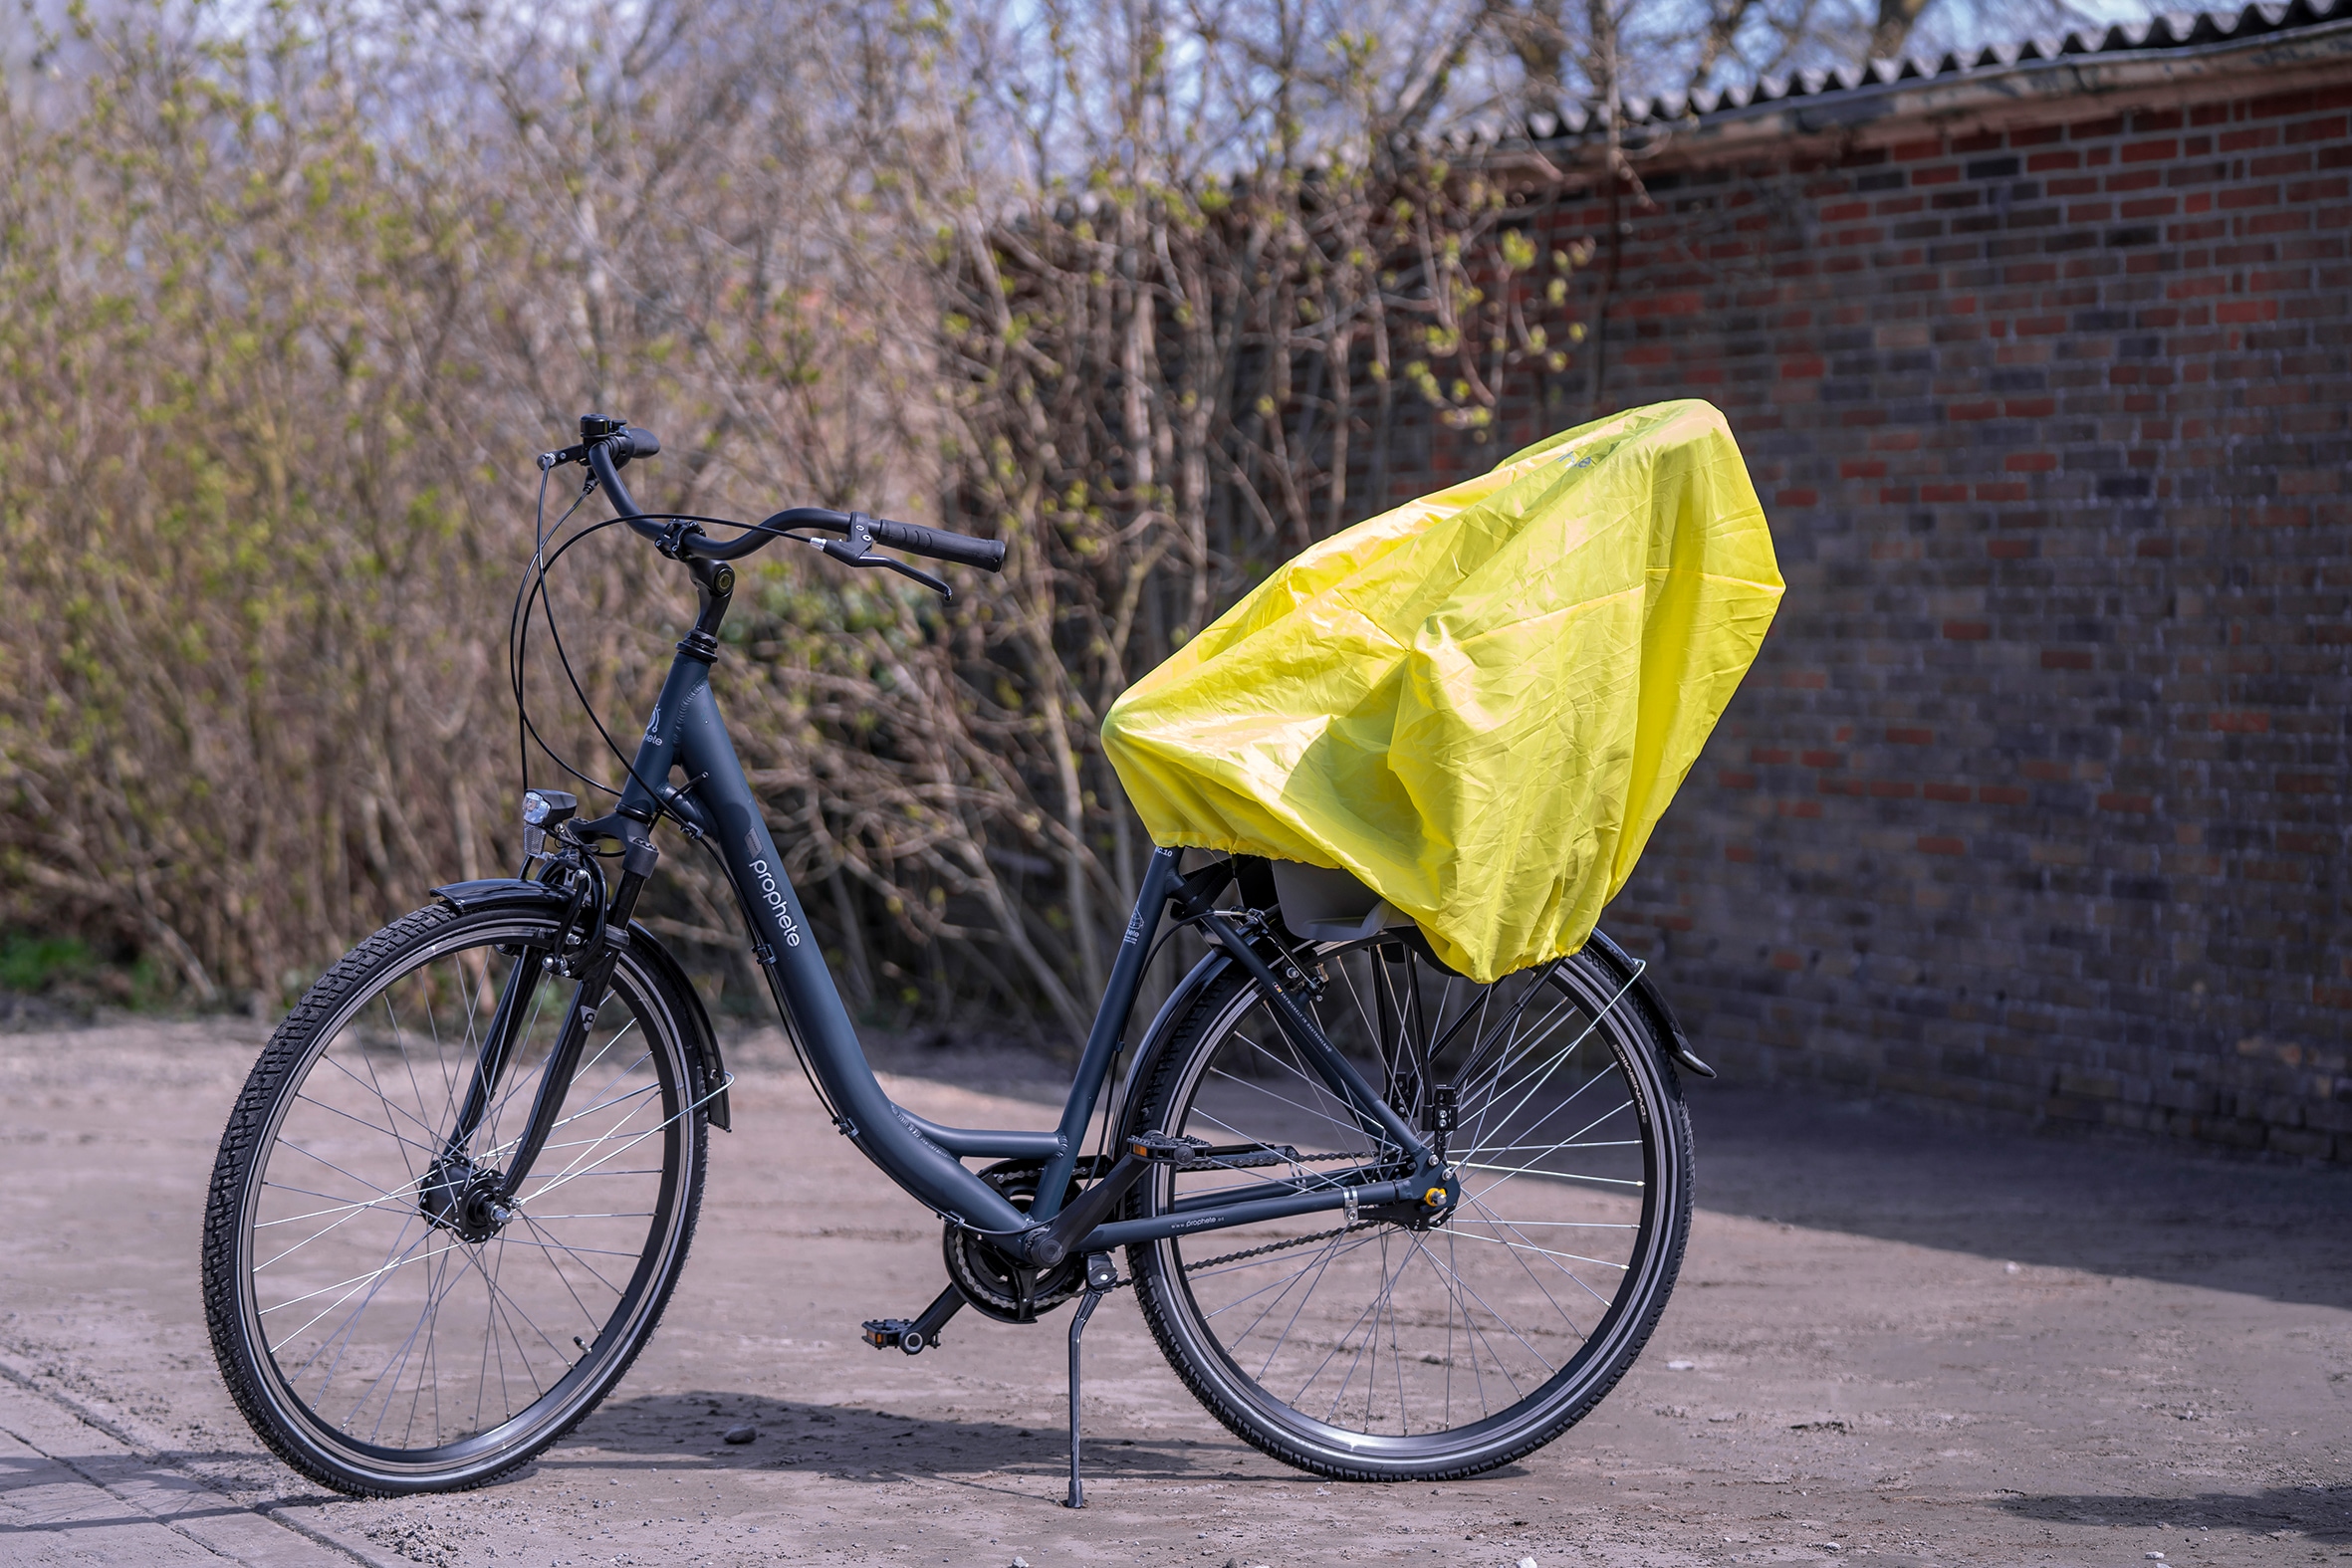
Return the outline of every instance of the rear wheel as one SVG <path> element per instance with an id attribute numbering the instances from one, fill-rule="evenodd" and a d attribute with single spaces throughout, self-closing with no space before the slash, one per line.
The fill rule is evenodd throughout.
<path id="1" fill-rule="evenodd" d="M 1689 1232 L 1691 1155 L 1687 1116 L 1664 1046 L 1615 966 L 1593 950 L 1481 987 L 1439 969 L 1414 945 L 1376 940 L 1324 950 L 1316 1023 L 1412 1126 L 1432 1127 L 1439 1103 L 1453 1102 L 1446 1160 L 1459 1173 L 1462 1200 L 1449 1216 L 1325 1213 L 1132 1246 L 1128 1256 L 1146 1318 L 1169 1361 L 1211 1412 L 1237 1435 L 1285 1462 L 1342 1479 L 1442 1478 L 1484 1471 L 1539 1448 L 1591 1410 L 1639 1355 L 1672 1289 Z M 1263 1152 L 1207 1167 L 1158 1168 L 1132 1212 L 1158 1214 L 1179 1198 L 1268 1183 L 1327 1191 L 1341 1172 L 1406 1171 L 1386 1137 L 1365 1127 L 1283 1036 L 1259 988 L 1237 969 L 1210 985 L 1178 1023 L 1143 1091 L 1138 1125 Z"/>
<path id="2" fill-rule="evenodd" d="M 448 1147 L 486 1029 L 510 974 L 527 950 L 550 951 L 558 923 L 532 910 L 459 912 L 435 906 L 404 917 L 348 955 L 314 986 L 264 1050 L 233 1113 L 217 1159 L 206 1221 L 203 1271 L 209 1326 L 225 1382 L 258 1435 L 296 1469 L 343 1492 L 379 1495 L 474 1486 L 531 1458 L 595 1407 L 647 1341 L 677 1279 L 697 1219 L 707 1140 L 691 1003 L 642 955 L 623 949 L 545 1149 L 501 1222 L 489 1199 L 526 1126 L 573 985 L 544 971 L 524 1005 L 514 1053 L 461 1164 Z"/>

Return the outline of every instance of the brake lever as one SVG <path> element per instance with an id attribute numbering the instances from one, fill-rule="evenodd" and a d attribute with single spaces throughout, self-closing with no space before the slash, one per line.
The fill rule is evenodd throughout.
<path id="1" fill-rule="evenodd" d="M 924 570 L 899 560 L 885 556 L 868 556 L 857 561 L 859 565 L 881 565 L 902 575 L 939 594 L 944 604 L 953 602 L 953 589 L 948 582 Z"/>
<path id="2" fill-rule="evenodd" d="M 828 540 L 813 540 L 813 544 L 833 560 L 858 568 L 884 567 L 903 575 L 940 594 L 945 602 L 953 602 L 953 589 L 947 582 L 923 570 L 891 557 L 877 554 L 856 555 L 844 542 Z"/>
<path id="3" fill-rule="evenodd" d="M 940 594 L 944 602 L 953 603 L 953 588 L 945 581 L 894 558 L 872 553 L 870 530 L 863 514 L 851 513 L 847 539 L 840 541 L 820 539 L 809 541 L 833 560 L 857 568 L 882 567 L 892 570 Z"/>

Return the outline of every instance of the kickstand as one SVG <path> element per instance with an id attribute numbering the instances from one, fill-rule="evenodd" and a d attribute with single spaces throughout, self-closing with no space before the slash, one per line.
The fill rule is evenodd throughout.
<path id="1" fill-rule="evenodd" d="M 1085 1260 L 1086 1291 L 1075 1309 L 1068 1334 L 1069 1485 L 1065 1506 L 1075 1510 L 1084 1506 L 1080 1461 L 1080 1341 L 1084 1329 L 1101 1297 L 1120 1284 L 1113 1260 L 1107 1252 L 1089 1253 Z"/>

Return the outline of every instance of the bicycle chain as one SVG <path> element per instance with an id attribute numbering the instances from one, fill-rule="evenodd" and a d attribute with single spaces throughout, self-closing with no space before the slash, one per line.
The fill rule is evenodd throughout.
<path id="1" fill-rule="evenodd" d="M 1213 1170 L 1237 1170 L 1282 1165 L 1350 1161 L 1363 1162 L 1370 1157 L 1363 1152 L 1300 1154 L 1284 1146 L 1253 1154 L 1190 1159 L 1174 1167 L 1184 1173 Z"/>
<path id="2" fill-rule="evenodd" d="M 1187 1274 L 1256 1256 L 1336 1238 L 1352 1232 L 1369 1229 L 1387 1222 L 1375 1221 L 1361 1221 L 1333 1230 L 1239 1251 L 1184 1265 Z"/>
<path id="3" fill-rule="evenodd" d="M 1360 1221 L 1337 1229 L 1217 1256 L 1198 1263 L 1189 1263 L 1185 1266 L 1187 1273 L 1278 1251 L 1331 1239 L 1384 1223 L 1379 1221 Z M 1363 1152 L 1294 1155 L 1288 1163 L 1300 1164 L 1365 1159 Z M 1203 1162 L 1184 1169 L 1210 1169 L 1219 1162 Z"/>

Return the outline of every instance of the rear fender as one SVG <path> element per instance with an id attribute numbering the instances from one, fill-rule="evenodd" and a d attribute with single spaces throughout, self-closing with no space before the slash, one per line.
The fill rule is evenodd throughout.
<path id="1" fill-rule="evenodd" d="M 721 1130 L 731 1130 L 728 1095 L 717 1087 L 727 1081 L 719 1045 L 701 998 L 671 953 L 645 927 L 632 921 L 627 932 L 627 948 L 645 961 L 683 1009 L 688 1041 L 703 1079 L 697 1094 L 711 1096 L 707 1102 L 708 1121 Z M 434 896 L 461 913 L 504 907 L 527 908 L 561 916 L 569 906 L 569 894 L 542 883 L 518 878 L 493 878 L 451 883 L 431 889 Z"/>
<path id="2" fill-rule="evenodd" d="M 1632 958 L 1596 927 L 1587 944 L 1619 977 L 1631 983 L 1631 995 L 1647 1015 L 1657 1035 L 1667 1043 L 1667 1052 L 1673 1061 L 1699 1077 L 1713 1079 L 1718 1072 L 1695 1053 L 1685 1033 L 1651 978 L 1649 967 Z"/>

